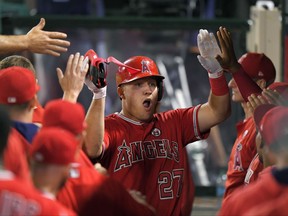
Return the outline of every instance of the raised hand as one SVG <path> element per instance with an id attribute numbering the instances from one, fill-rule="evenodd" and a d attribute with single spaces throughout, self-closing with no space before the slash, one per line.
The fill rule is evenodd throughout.
<path id="1" fill-rule="evenodd" d="M 262 94 L 265 99 L 271 104 L 282 106 L 287 106 L 288 104 L 287 100 L 276 90 L 274 90 L 267 88 L 268 89 L 263 89 Z"/>
<path id="2" fill-rule="evenodd" d="M 76 53 L 75 55 L 71 54 L 68 59 L 65 71 L 65 73 L 63 73 L 61 69 L 57 67 L 57 74 L 60 85 L 64 93 L 63 95 L 63 99 L 66 100 L 73 102 L 77 102 L 77 99 L 82 89 L 83 89 L 85 77 L 87 73 L 88 69 L 88 64 L 83 64 L 84 60 L 84 56 L 82 54 L 80 57 L 80 53 Z"/>
<path id="3" fill-rule="evenodd" d="M 221 51 L 218 45 L 213 33 L 210 33 L 206 30 L 200 29 L 199 33 L 197 36 L 197 42 L 200 55 L 197 56 L 198 60 L 203 67 L 208 71 L 210 79 L 211 78 L 215 78 L 219 77 L 222 73 L 223 69 L 222 68 L 215 57 L 221 54 Z"/>
<path id="4" fill-rule="evenodd" d="M 255 109 L 260 105 L 266 104 L 268 103 L 263 96 L 259 95 L 258 96 L 254 94 L 253 94 L 248 97 L 248 102 L 246 104 L 248 109 L 251 115 L 252 114 L 253 114 Z"/>
<path id="5" fill-rule="evenodd" d="M 106 80 L 106 76 L 107 74 L 104 67 L 105 61 L 105 59 L 99 58 L 97 54 L 96 54 L 94 50 L 91 49 L 86 52 L 85 56 L 84 65 L 88 64 L 88 72 L 85 78 L 85 84 L 88 88 L 93 94 L 93 99 L 100 99 L 106 97 L 107 85 Z"/>
<path id="6" fill-rule="evenodd" d="M 230 32 L 225 28 L 220 26 L 219 31 L 217 31 L 217 37 L 219 41 L 221 49 L 222 52 L 216 56 L 216 58 L 223 69 L 228 71 L 230 72 L 234 72 L 238 70 L 241 66 L 238 62 L 238 61 L 235 54 L 233 43 Z"/>
<path id="7" fill-rule="evenodd" d="M 31 52 L 43 54 L 48 54 L 54 56 L 60 56 L 60 53 L 65 52 L 67 51 L 67 47 L 71 46 L 70 45 L 70 42 L 66 40 L 67 36 L 65 33 L 59 32 L 44 31 L 43 29 L 45 25 L 45 19 L 41 18 L 39 23 L 30 30 L 26 35 L 27 50 L 31 51 Z"/>

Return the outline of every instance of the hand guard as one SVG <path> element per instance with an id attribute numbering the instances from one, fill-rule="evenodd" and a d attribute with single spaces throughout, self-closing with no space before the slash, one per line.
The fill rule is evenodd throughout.
<path id="1" fill-rule="evenodd" d="M 105 62 L 105 60 L 101 58 L 98 58 L 97 54 L 94 52 L 95 51 L 91 49 L 86 52 L 85 57 L 88 57 L 88 58 L 85 58 L 84 64 L 86 65 L 87 63 L 87 59 L 88 59 L 89 68 L 85 79 L 85 83 L 91 91 L 95 90 L 95 88 L 102 88 L 106 86 L 106 77 L 107 73 L 104 66 Z"/>
<path id="2" fill-rule="evenodd" d="M 115 58 L 111 56 L 106 59 L 100 58 L 97 55 L 94 50 L 91 49 L 86 52 L 84 61 L 83 62 L 82 69 L 80 70 L 84 71 L 84 69 L 87 65 L 88 63 L 89 67 L 87 74 L 85 78 L 85 84 L 88 88 L 94 94 L 93 99 L 97 99 L 102 98 L 106 96 L 106 77 L 107 73 L 104 67 L 104 64 L 108 64 L 111 62 L 115 63 L 116 65 L 129 68 L 131 71 L 131 73 L 138 72 L 139 70 L 124 64 Z"/>
<path id="3" fill-rule="evenodd" d="M 221 51 L 218 45 L 215 37 L 213 33 L 208 33 L 208 31 L 206 30 L 200 29 L 199 33 L 197 36 L 197 42 L 200 55 L 197 56 L 198 60 L 203 67 L 208 71 L 210 79 L 211 78 L 216 78 L 222 75 L 223 71 L 223 70 L 216 58 L 217 55 L 221 54 Z"/>

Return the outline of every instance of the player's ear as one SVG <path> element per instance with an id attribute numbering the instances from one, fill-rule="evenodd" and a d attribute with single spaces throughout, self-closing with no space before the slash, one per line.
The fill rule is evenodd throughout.
<path id="1" fill-rule="evenodd" d="M 35 93 L 35 95 L 29 102 L 29 110 L 34 109 L 37 107 L 37 96 Z"/>
<path id="2" fill-rule="evenodd" d="M 123 89 L 120 85 L 117 89 L 118 96 L 119 96 L 121 100 L 124 98 L 124 94 Z"/>

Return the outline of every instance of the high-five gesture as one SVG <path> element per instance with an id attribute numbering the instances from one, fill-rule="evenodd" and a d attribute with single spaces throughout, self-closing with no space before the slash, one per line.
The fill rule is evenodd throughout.
<path id="1" fill-rule="evenodd" d="M 238 70 L 241 66 L 238 62 L 237 58 L 236 57 L 230 32 L 225 28 L 220 26 L 219 31 L 217 31 L 217 37 L 219 41 L 222 52 L 218 55 L 216 57 L 217 60 L 223 69 L 228 71 L 230 72 L 234 72 Z"/>
<path id="2" fill-rule="evenodd" d="M 198 46 L 200 53 L 197 57 L 200 63 L 208 72 L 210 78 L 216 78 L 222 75 L 223 70 L 215 57 L 222 53 L 221 52 L 213 33 L 209 33 L 206 29 L 200 29 L 197 39 Z"/>
<path id="3" fill-rule="evenodd" d="M 84 56 L 78 52 L 70 55 L 68 59 L 65 71 L 65 73 L 59 68 L 56 69 L 59 82 L 64 94 L 63 95 L 63 99 L 72 102 L 77 102 L 77 99 L 83 87 L 86 74 L 88 70 L 88 66 L 87 62 L 84 66 Z"/>
<path id="4" fill-rule="evenodd" d="M 0 54 L 6 54 L 23 51 L 28 51 L 33 53 L 46 54 L 54 56 L 60 56 L 61 53 L 66 52 L 68 47 L 70 46 L 70 42 L 65 38 L 67 38 L 67 34 L 61 32 L 51 31 L 44 31 L 45 23 L 45 19 L 41 18 L 39 23 L 30 30 L 27 34 L 19 35 L 0 35 Z"/>

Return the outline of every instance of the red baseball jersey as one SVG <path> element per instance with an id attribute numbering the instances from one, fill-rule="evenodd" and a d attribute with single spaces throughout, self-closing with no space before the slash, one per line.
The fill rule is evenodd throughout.
<path id="1" fill-rule="evenodd" d="M 276 166 L 272 165 L 274 166 L 269 166 L 264 168 L 258 175 L 258 180 L 263 179 L 261 178 L 265 178 L 266 175 L 270 174 L 271 170 Z"/>
<path id="2" fill-rule="evenodd" d="M 262 203 L 250 209 L 245 213 L 246 215 L 261 216 L 265 215 L 266 216 L 286 216 L 288 211 L 288 193 L 286 193 L 272 201 L 274 202 L 269 201 Z"/>
<path id="3" fill-rule="evenodd" d="M 94 169 L 94 166 L 87 156 L 84 152 L 83 150 L 80 150 L 77 159 L 76 157 L 76 162 L 82 165 L 82 166 L 86 166 Z"/>
<path id="4" fill-rule="evenodd" d="M 57 200 L 67 207 L 72 209 L 80 215 L 90 215 L 94 213 L 98 215 L 106 215 L 110 216 L 117 215 L 154 215 L 154 212 L 145 206 L 136 202 L 119 182 L 115 181 L 109 177 L 101 174 L 93 168 L 91 168 L 74 163 L 70 172 L 70 177 L 67 181 L 63 189 L 60 190 L 57 196 Z"/>
<path id="5" fill-rule="evenodd" d="M 9 136 L 7 145 L 5 150 L 3 160 L 4 158 L 4 167 L 9 170 L 13 172 L 16 176 L 24 182 L 29 183 L 27 184 L 32 184 L 32 181 L 30 175 L 30 171 L 28 163 L 28 157 L 27 152 L 29 147 L 29 143 L 28 142 L 16 129 L 12 128 L 11 129 Z"/>
<path id="6" fill-rule="evenodd" d="M 255 182 L 258 178 L 259 173 L 263 170 L 263 164 L 260 160 L 259 158 L 259 154 L 257 153 L 251 162 L 249 166 L 245 177 L 244 184 L 247 185 L 253 182 Z"/>
<path id="7" fill-rule="evenodd" d="M 26 215 L 35 216 L 45 215 L 66 216 L 74 216 L 75 213 L 67 209 L 54 201 L 48 199 L 43 197 L 35 188 L 28 186 L 23 186 L 23 182 L 17 178 L 15 178 L 12 172 L 4 170 L 0 170 L 0 215 L 17 215 L 22 216 Z"/>
<path id="8" fill-rule="evenodd" d="M 237 190 L 236 192 L 229 197 L 223 205 L 218 215 L 239 215 L 237 216 L 243 215 L 247 215 L 244 213 L 248 211 L 252 208 L 260 204 L 270 201 L 270 202 L 285 193 L 288 193 L 288 189 L 287 185 L 279 183 L 272 174 L 270 171 L 270 174 L 264 176 L 256 182 L 242 189 Z"/>
<path id="9" fill-rule="evenodd" d="M 235 190 L 240 187 L 244 186 L 244 180 L 249 166 L 252 160 L 257 152 L 255 141 L 256 133 L 256 128 L 254 123 L 254 119 L 251 117 L 237 124 L 237 137 L 231 151 L 229 161 L 228 163 L 227 178 L 225 185 L 225 192 L 223 201 Z"/>
<path id="10" fill-rule="evenodd" d="M 192 208 L 194 197 L 194 185 L 188 161 L 186 149 L 184 147 L 188 144 L 200 139 L 207 138 L 208 132 L 202 135 L 199 130 L 197 117 L 200 106 L 184 109 L 180 109 L 154 114 L 153 120 L 148 123 L 140 123 L 127 118 L 119 113 L 109 115 L 105 119 L 104 154 L 100 162 L 108 171 L 111 176 L 119 181 L 128 189 L 138 190 L 147 197 L 147 201 L 154 207 L 159 215 L 190 215 Z"/>

